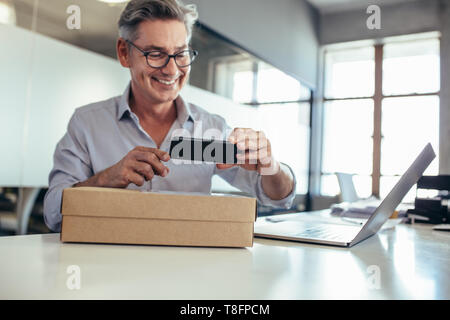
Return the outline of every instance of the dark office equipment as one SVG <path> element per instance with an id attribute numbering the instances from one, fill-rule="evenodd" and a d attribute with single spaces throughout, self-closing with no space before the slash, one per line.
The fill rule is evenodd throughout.
<path id="1" fill-rule="evenodd" d="M 420 178 L 417 184 L 417 189 L 439 190 L 439 196 L 432 198 L 420 198 L 416 196 L 414 209 L 409 209 L 407 212 L 408 215 L 414 215 L 417 219 L 417 221 L 435 224 L 448 223 L 450 220 L 450 208 L 449 204 L 450 200 L 450 175 L 440 175 L 436 176 L 424 176 Z"/>

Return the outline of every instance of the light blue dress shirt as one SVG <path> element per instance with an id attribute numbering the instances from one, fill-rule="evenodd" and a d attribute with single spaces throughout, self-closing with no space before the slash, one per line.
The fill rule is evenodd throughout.
<path id="1" fill-rule="evenodd" d="M 130 85 L 128 85 L 123 95 L 77 108 L 69 122 L 66 133 L 57 145 L 54 155 L 54 164 L 49 176 L 49 188 L 44 200 L 44 221 L 51 230 L 59 232 L 61 228 L 61 202 L 63 189 L 68 188 L 79 182 L 85 181 L 90 177 L 117 163 L 130 151 L 138 146 L 157 148 L 156 144 L 141 126 L 138 117 L 131 110 L 128 104 Z M 211 193 L 211 177 L 216 174 L 238 189 L 255 197 L 264 205 L 281 208 L 290 208 L 295 197 L 296 183 L 294 174 L 290 168 L 284 164 L 290 171 L 294 179 L 294 187 L 292 193 L 282 200 L 272 200 L 264 193 L 261 183 L 261 176 L 255 171 L 249 171 L 237 166 L 223 170 L 217 169 L 214 163 L 189 163 L 179 164 L 174 158 L 163 164 L 171 170 L 166 177 L 155 176 L 141 187 L 131 183 L 127 188 L 148 191 L 173 191 Z M 178 132 L 183 131 L 189 133 L 191 137 L 201 138 L 204 132 L 209 129 L 217 129 L 221 132 L 232 132 L 230 128 L 222 117 L 212 114 L 197 106 L 184 101 L 179 95 L 175 102 L 177 110 L 177 117 L 160 147 L 164 151 L 169 152 L 171 136 Z"/>

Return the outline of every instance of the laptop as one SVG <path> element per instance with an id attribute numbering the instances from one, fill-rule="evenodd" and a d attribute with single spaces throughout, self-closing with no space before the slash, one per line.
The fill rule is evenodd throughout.
<path id="1" fill-rule="evenodd" d="M 345 223 L 337 223 L 335 219 L 331 218 L 323 221 L 313 221 L 306 219 L 292 219 L 292 217 L 301 218 L 302 213 L 289 214 L 290 218 L 279 218 L 275 216 L 263 217 L 259 218 L 255 223 L 254 230 L 254 236 L 266 238 L 332 245 L 344 247 L 350 247 L 370 237 L 378 232 L 383 225 L 389 218 L 407 193 L 417 182 L 431 162 L 436 156 L 431 144 L 427 144 L 409 168 L 405 172 L 397 183 L 365 223 L 360 225 Z"/>

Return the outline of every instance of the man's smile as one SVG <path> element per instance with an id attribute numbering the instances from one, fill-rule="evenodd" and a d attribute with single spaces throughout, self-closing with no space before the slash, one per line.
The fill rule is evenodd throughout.
<path id="1" fill-rule="evenodd" d="M 161 78 L 153 76 L 151 76 L 151 79 L 157 81 L 157 82 L 166 86 L 173 86 L 180 78 L 180 76 L 178 76 L 175 78 L 169 79 L 165 78 Z"/>

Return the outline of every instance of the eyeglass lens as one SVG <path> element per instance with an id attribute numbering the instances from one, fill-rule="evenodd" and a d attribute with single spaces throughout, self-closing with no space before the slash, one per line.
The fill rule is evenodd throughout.
<path id="1" fill-rule="evenodd" d="M 174 56 L 169 57 L 168 53 L 160 52 L 150 52 L 147 56 L 147 63 L 152 67 L 158 68 L 163 67 L 169 63 L 169 58 L 174 57 L 176 64 L 180 67 L 186 67 L 190 65 L 193 61 L 195 57 L 195 54 L 193 50 L 186 50 L 181 52 L 180 52 Z"/>

